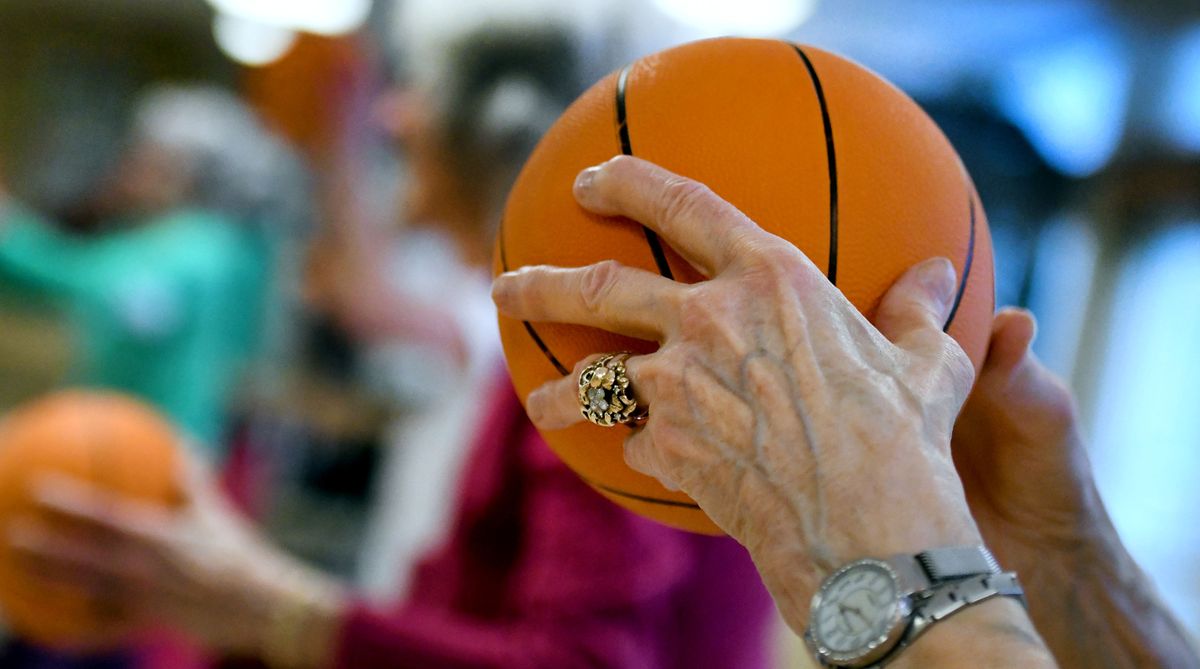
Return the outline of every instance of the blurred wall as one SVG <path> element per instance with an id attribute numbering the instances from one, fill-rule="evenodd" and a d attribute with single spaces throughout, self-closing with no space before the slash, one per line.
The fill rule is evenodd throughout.
<path id="1" fill-rule="evenodd" d="M 74 2 L 65 0 L 5 0 L 0 3 L 0 145 L 0 163 L 15 191 L 36 201 L 56 204 L 80 193 L 111 158 L 129 105 L 137 92 L 152 81 L 173 80 L 231 81 L 235 69 L 213 45 L 203 0 Z"/>

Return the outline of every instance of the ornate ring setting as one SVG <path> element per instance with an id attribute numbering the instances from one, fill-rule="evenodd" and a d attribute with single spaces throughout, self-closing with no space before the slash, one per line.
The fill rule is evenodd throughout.
<path id="1" fill-rule="evenodd" d="M 582 415 L 593 424 L 606 427 L 622 424 L 635 424 L 647 418 L 645 407 L 640 407 L 632 391 L 625 364 L 631 354 L 626 352 L 605 355 L 584 368 L 578 379 L 578 394 Z"/>

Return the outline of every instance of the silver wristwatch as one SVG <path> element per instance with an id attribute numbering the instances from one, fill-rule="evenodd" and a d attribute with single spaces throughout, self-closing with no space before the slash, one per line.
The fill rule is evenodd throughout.
<path id="1" fill-rule="evenodd" d="M 1024 603 L 1024 595 L 1015 573 L 1001 571 L 994 558 L 985 547 L 977 546 L 932 549 L 915 555 L 898 555 L 883 560 L 867 558 L 847 564 L 825 579 L 812 601 L 809 626 L 804 635 L 806 643 L 821 667 L 860 669 L 884 666 L 933 624 L 970 605 L 998 596 L 1017 597 Z"/>

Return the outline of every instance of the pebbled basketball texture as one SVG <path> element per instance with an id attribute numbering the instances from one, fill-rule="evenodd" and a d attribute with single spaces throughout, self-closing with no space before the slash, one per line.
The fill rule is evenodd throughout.
<path id="1" fill-rule="evenodd" d="M 7 527 L 16 519 L 27 518 L 51 524 L 55 520 L 39 512 L 32 501 L 30 484 L 45 473 L 54 472 L 81 479 L 95 486 L 142 501 L 176 507 L 182 502 L 177 483 L 181 460 L 174 428 L 153 409 L 120 394 L 72 390 L 55 393 L 13 410 L 0 423 L 0 527 Z M 121 642 L 121 630 L 116 630 L 97 603 L 67 581 L 45 588 L 37 587 L 6 541 L 0 543 L 0 612 L 16 634 L 43 645 L 70 650 L 109 648 Z"/>
<path id="2" fill-rule="evenodd" d="M 978 369 L 984 357 L 994 306 L 992 247 L 985 215 L 972 182 L 955 151 L 933 121 L 906 95 L 868 69 L 820 49 L 774 40 L 723 38 L 686 44 L 642 59 L 598 82 L 575 102 L 551 128 L 531 156 L 511 191 L 497 240 L 495 272 L 531 265 L 585 266 L 608 258 L 688 282 L 703 280 L 686 262 L 637 223 L 589 214 L 574 201 L 571 188 L 578 171 L 623 153 L 640 157 L 705 184 L 767 230 L 799 246 L 864 315 L 872 316 L 883 293 L 908 267 L 936 255 L 952 259 L 961 283 L 947 331 L 960 343 Z M 628 430 L 584 425 L 542 433 L 552 449 L 591 486 L 616 503 L 671 526 L 709 534 L 721 532 L 685 494 L 670 491 L 624 465 L 622 443 Z M 652 352 L 657 344 L 572 325 L 521 322 L 500 316 L 500 331 L 515 389 L 523 399 L 543 382 L 562 377 L 588 354 L 618 351 Z"/>

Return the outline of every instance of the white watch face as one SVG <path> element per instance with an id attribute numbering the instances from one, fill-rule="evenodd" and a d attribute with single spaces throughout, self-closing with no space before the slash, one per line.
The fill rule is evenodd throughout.
<path id="1" fill-rule="evenodd" d="M 846 660 L 877 657 L 888 649 L 883 646 L 896 637 L 897 628 L 908 611 L 901 611 L 901 598 L 894 575 L 886 565 L 873 561 L 862 561 L 849 566 L 836 574 L 822 586 L 817 606 L 813 611 L 810 629 L 813 638 L 830 659 Z"/>

